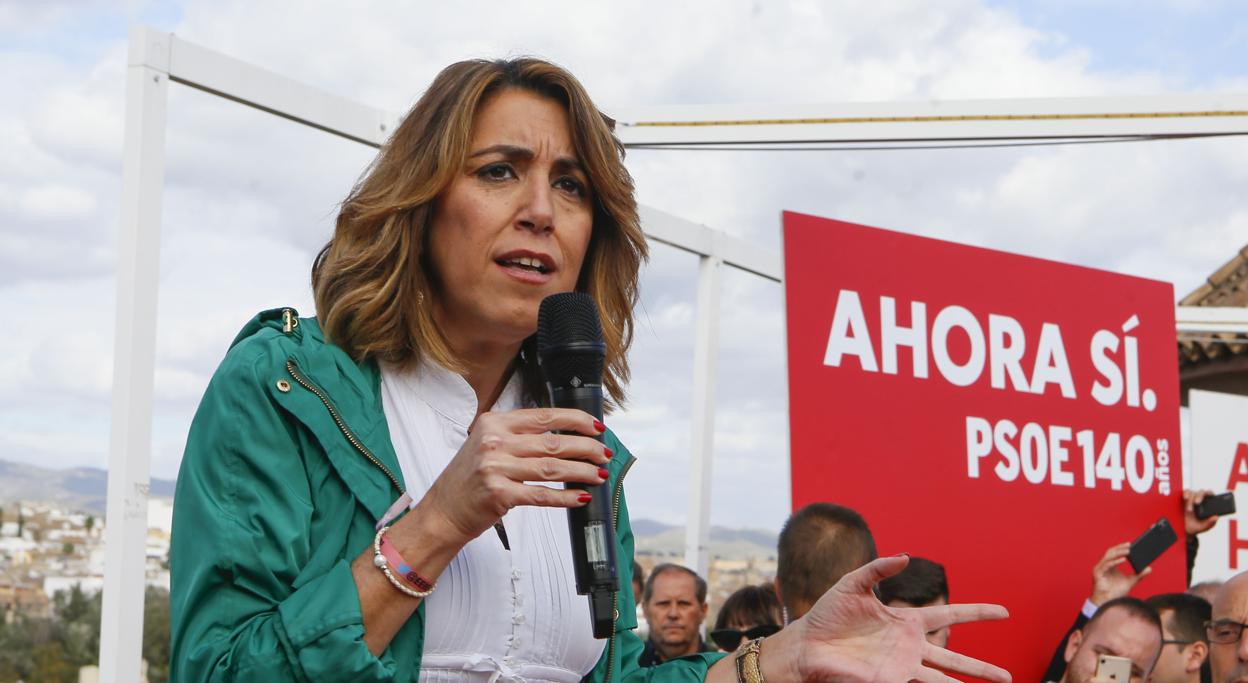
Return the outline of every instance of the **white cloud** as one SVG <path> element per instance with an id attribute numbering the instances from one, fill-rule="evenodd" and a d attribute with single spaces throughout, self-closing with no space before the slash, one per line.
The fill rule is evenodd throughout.
<path id="1" fill-rule="evenodd" d="M 85 83 L 77 73 L 73 80 L 54 84 L 49 88 L 43 89 L 29 103 L 29 123 L 35 143 L 67 162 L 88 163 L 114 171 L 119 170 L 124 120 L 124 44 L 116 44 L 105 56 L 104 60 L 87 74 Z"/>
<path id="2" fill-rule="evenodd" d="M 80 188 L 62 185 L 49 184 L 28 188 L 22 192 L 18 205 L 19 209 L 26 217 L 36 221 L 46 221 L 79 220 L 91 217 L 97 205 L 95 198 L 92 194 Z"/>

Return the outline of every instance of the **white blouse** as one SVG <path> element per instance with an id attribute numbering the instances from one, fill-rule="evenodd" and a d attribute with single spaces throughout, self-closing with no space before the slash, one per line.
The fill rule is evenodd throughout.
<path id="1" fill-rule="evenodd" d="M 420 681 L 443 683 L 463 681 L 578 681 L 592 670 L 599 659 L 606 641 L 593 639 L 587 597 L 576 594 L 565 509 L 523 506 L 512 509 L 502 518 L 511 550 L 506 550 L 493 527 L 466 545 L 437 580 L 437 590 L 425 600 L 426 619 Z M 464 378 L 431 362 L 424 362 L 408 372 L 383 363 L 381 386 L 383 408 L 406 486 L 413 500 L 421 499 L 467 438 L 467 429 L 477 412 L 476 395 Z M 523 407 L 520 376 L 513 376 L 492 409 L 502 411 Z"/>

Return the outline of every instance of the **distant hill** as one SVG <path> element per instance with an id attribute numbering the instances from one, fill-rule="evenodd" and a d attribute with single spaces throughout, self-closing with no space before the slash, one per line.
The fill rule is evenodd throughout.
<path id="1" fill-rule="evenodd" d="M 630 524 L 635 536 L 643 536 L 647 537 L 657 535 L 673 529 L 682 529 L 683 534 L 683 527 L 679 527 L 672 525 L 647 519 L 631 519 Z"/>
<path id="2" fill-rule="evenodd" d="M 34 501 L 54 503 L 70 509 L 90 513 L 102 517 L 106 512 L 107 470 L 95 468 L 54 469 L 0 460 L 0 504 L 10 504 L 17 501 Z M 160 479 L 151 479 L 151 496 L 161 498 L 173 498 L 175 481 Z"/>
<path id="3" fill-rule="evenodd" d="M 713 557 L 733 559 L 744 559 L 749 557 L 762 558 L 775 556 L 778 533 L 759 529 L 737 529 L 718 526 L 711 526 L 709 554 Z M 663 556 L 684 556 L 684 526 L 670 525 L 646 519 L 632 519 L 631 523 L 635 538 L 635 548 L 638 553 L 648 553 Z"/>

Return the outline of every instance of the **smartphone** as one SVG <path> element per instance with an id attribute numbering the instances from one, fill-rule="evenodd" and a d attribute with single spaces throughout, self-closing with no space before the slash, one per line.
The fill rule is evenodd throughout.
<path id="1" fill-rule="evenodd" d="M 1102 654 L 1098 656 L 1098 662 L 1095 677 L 1098 682 L 1113 681 L 1117 683 L 1126 683 L 1130 680 L 1132 663 L 1128 658 Z"/>
<path id="2" fill-rule="evenodd" d="M 1203 520 L 1213 516 L 1218 516 L 1236 513 L 1235 497 L 1232 491 L 1220 494 L 1206 497 L 1198 504 L 1194 508 L 1196 518 Z"/>
<path id="3" fill-rule="evenodd" d="M 1137 574 L 1141 572 L 1167 549 L 1178 541 L 1177 535 L 1166 517 L 1161 517 L 1152 526 L 1131 543 L 1127 559 L 1131 567 Z"/>

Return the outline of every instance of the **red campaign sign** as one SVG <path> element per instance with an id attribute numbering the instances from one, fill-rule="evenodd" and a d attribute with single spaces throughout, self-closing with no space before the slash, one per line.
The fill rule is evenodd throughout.
<path id="1" fill-rule="evenodd" d="M 953 627 L 952 648 L 1006 667 L 1018 681 L 1039 681 L 1049 658 L 1090 592 L 1091 569 L 1110 545 L 1134 539 L 1164 514 L 1182 537 L 1179 413 L 1173 288 L 1171 284 L 788 212 L 784 214 L 793 507 L 824 500 L 850 506 L 866 516 L 882 555 L 906 552 L 945 564 L 953 602 L 1000 602 L 1012 613 L 1008 622 Z M 1180 540 L 1153 563 L 1153 573 L 1136 588 L 1139 596 L 1185 590 L 1185 548 Z"/>

